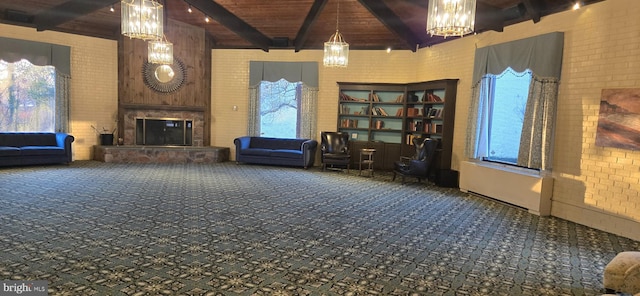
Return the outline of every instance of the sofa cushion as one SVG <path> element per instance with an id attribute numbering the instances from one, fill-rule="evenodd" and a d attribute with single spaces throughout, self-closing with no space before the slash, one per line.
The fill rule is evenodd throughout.
<path id="1" fill-rule="evenodd" d="M 57 146 L 56 133 L 0 133 L 0 146 L 11 146 L 15 147 L 32 146 Z"/>
<path id="2" fill-rule="evenodd" d="M 9 156 L 20 156 L 21 152 L 20 148 L 7 146 L 0 146 L 0 157 Z"/>
<path id="3" fill-rule="evenodd" d="M 22 147 L 21 148 L 21 155 L 25 156 L 44 155 L 63 155 L 66 153 L 65 152 L 64 148 L 59 147 L 55 146 L 24 146 Z"/>
<path id="4" fill-rule="evenodd" d="M 243 155 L 262 156 L 269 156 L 273 150 L 272 149 L 254 148 L 247 148 L 249 149 L 244 149 L 240 151 L 240 154 Z"/>
<path id="5" fill-rule="evenodd" d="M 276 149 L 297 150 L 301 150 L 301 144 L 305 141 L 300 139 L 288 139 L 274 138 L 256 137 L 252 137 L 250 144 L 250 148 L 255 148 Z"/>
<path id="6" fill-rule="evenodd" d="M 272 150 L 271 154 L 270 155 L 274 157 L 287 158 L 298 159 L 302 159 L 303 155 L 302 151 L 300 150 L 287 150 L 282 149 L 278 150 Z"/>

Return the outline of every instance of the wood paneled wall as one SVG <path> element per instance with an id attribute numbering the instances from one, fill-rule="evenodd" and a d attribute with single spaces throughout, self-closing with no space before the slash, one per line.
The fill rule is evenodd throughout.
<path id="1" fill-rule="evenodd" d="M 174 20 L 168 20 L 165 29 L 165 34 L 168 40 L 174 44 L 174 57 L 183 62 L 185 69 L 185 81 L 181 88 L 173 92 L 167 93 L 158 92 L 146 86 L 144 82 L 143 71 L 144 64 L 147 60 L 147 42 L 142 40 L 128 38 L 123 36 L 118 43 L 118 64 L 119 92 L 118 105 L 119 131 L 123 132 L 124 114 L 126 110 L 167 110 L 204 112 L 204 145 L 208 146 L 210 142 L 211 71 L 210 67 L 211 61 L 210 38 L 206 36 L 205 31 L 201 28 L 194 27 Z"/>

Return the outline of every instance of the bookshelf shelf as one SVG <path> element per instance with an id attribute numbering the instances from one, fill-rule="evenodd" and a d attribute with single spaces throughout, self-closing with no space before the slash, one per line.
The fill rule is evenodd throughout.
<path id="1" fill-rule="evenodd" d="M 438 80 L 404 84 L 390 83 L 366 83 L 338 82 L 339 90 L 338 131 L 344 131 L 351 134 L 352 151 L 358 152 L 363 148 L 377 149 L 377 158 L 382 160 L 375 163 L 376 169 L 393 169 L 393 162 L 397 161 L 401 156 L 411 156 L 416 152 L 411 141 L 413 137 L 429 137 L 439 140 L 438 153 L 435 160 L 436 164 L 436 170 L 435 174 L 436 182 L 444 176 L 450 176 L 452 151 L 453 131 L 457 85 L 458 79 L 444 79 Z M 358 155 L 353 154 L 351 159 L 358 159 Z M 441 180 L 445 183 L 451 183 L 453 180 Z M 457 174 L 455 181 L 457 185 Z"/>

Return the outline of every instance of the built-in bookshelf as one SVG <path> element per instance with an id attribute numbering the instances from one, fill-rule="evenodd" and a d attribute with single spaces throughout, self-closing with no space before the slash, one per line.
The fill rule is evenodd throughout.
<path id="1" fill-rule="evenodd" d="M 404 84 L 378 83 L 362 83 L 338 82 L 339 87 L 338 130 L 349 133 L 352 146 L 352 159 L 358 159 L 359 148 L 376 148 L 376 162 L 373 166 L 377 169 L 393 169 L 393 162 L 399 160 L 400 156 L 412 156 L 415 151 L 411 141 L 415 137 L 427 137 L 439 140 L 438 153 L 436 159 L 436 173 L 445 170 L 450 170 L 457 83 L 457 78 Z"/>

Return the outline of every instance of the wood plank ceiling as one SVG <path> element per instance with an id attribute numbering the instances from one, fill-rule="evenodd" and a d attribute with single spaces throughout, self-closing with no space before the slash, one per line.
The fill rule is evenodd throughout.
<path id="1" fill-rule="evenodd" d="M 427 34 L 425 30 L 428 0 L 214 0 L 158 0 L 166 6 L 166 18 L 203 28 L 213 41 L 212 48 L 259 49 L 265 50 L 286 48 L 298 51 L 308 49 L 323 49 L 323 43 L 335 32 L 337 26 L 352 49 L 375 49 L 414 50 L 458 38 L 452 37 L 444 38 Z M 15 0 L 11 1 L 0 1 L 0 22 L 20 26 L 33 27 L 40 31 L 49 30 L 116 40 L 120 37 L 120 1 L 108 0 Z M 476 33 L 490 30 L 501 31 L 506 26 L 525 21 L 538 22 L 548 15 L 570 9 L 575 0 L 477 0 Z M 605 0 L 586 0 L 581 2 L 586 5 Z M 207 15 L 211 21 L 205 22 Z"/>

